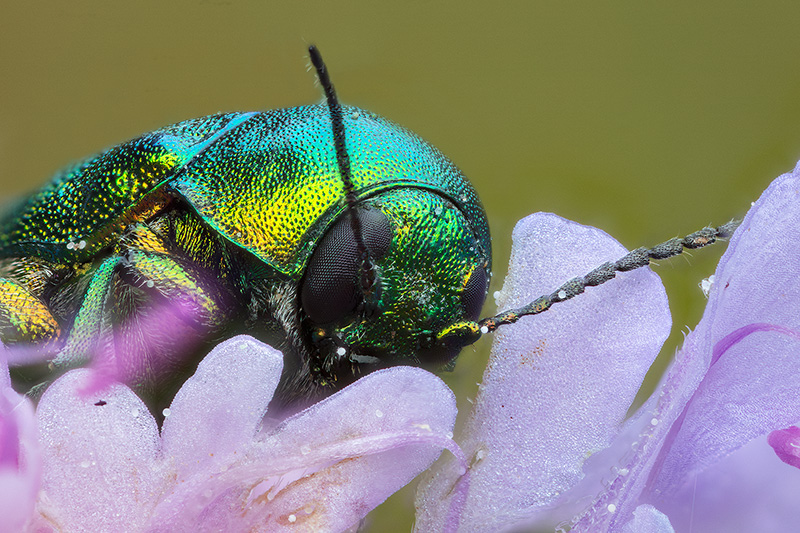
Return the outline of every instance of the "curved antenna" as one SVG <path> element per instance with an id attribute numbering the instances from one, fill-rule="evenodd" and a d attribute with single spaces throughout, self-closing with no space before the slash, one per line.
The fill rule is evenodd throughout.
<path id="1" fill-rule="evenodd" d="M 715 228 L 707 227 L 681 238 L 677 237 L 661 243 L 651 248 L 638 248 L 631 251 L 617 261 L 604 263 L 584 276 L 571 279 L 550 294 L 543 295 L 522 307 L 510 310 L 482 319 L 478 322 L 465 321 L 450 326 L 437 335 L 437 340 L 444 343 L 450 337 L 462 339 L 462 345 L 474 344 L 482 335 L 495 331 L 499 327 L 517 322 L 521 317 L 543 313 L 556 303 L 568 300 L 584 292 L 586 287 L 598 286 L 614 278 L 617 272 L 626 272 L 650 265 L 650 261 L 670 258 L 679 255 L 686 249 L 697 249 L 713 244 L 721 239 L 728 239 L 740 224 L 741 220 L 734 220 Z"/>
<path id="2" fill-rule="evenodd" d="M 359 252 L 361 264 L 361 288 L 365 296 L 370 292 L 375 283 L 375 275 L 372 261 L 367 248 L 364 243 L 361 222 L 356 213 L 356 206 L 357 200 L 353 185 L 350 161 L 346 146 L 346 139 L 341 106 L 339 102 L 327 68 L 318 49 L 315 45 L 310 45 L 308 50 L 311 61 L 316 70 L 319 81 L 323 88 L 331 117 L 331 121 L 336 158 L 345 194 L 345 198 L 356 245 Z"/>

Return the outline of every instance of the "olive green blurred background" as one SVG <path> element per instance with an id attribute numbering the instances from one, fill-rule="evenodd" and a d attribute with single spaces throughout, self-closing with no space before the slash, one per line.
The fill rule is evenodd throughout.
<path id="1" fill-rule="evenodd" d="M 165 124 L 222 111 L 271 109 L 321 100 L 305 51 L 310 42 L 320 46 L 343 102 L 368 108 L 406 126 L 436 145 L 466 172 L 484 200 L 494 236 L 496 274 L 491 291 L 501 288 L 514 222 L 531 212 L 548 211 L 605 229 L 631 249 L 741 216 L 774 176 L 791 169 L 800 157 L 800 5 L 796 2 L 528 2 L 395 2 L 353 1 L 336 5 L 330 2 L 206 2 L 5 2 L 0 9 L 0 199 L 29 192 L 64 164 Z M 663 262 L 657 269 L 667 286 L 674 315 L 674 333 L 652 373 L 656 380 L 687 330 L 699 320 L 705 301 L 696 284 L 712 272 L 721 249 Z M 474 394 L 488 351 L 488 342 L 464 351 L 455 374 L 445 377 L 463 397 Z M 407 531 L 412 525 L 408 489 L 372 523 L 375 531 Z"/>

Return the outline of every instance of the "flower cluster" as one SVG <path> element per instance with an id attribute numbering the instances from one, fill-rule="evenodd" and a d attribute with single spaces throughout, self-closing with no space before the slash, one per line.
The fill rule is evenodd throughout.
<path id="1" fill-rule="evenodd" d="M 453 395 L 436 376 L 416 368 L 398 367 L 369 374 L 333 396 L 278 424 L 263 421 L 282 369 L 282 354 L 245 336 L 225 341 L 209 354 L 175 397 L 160 430 L 140 398 L 118 383 L 97 391 L 87 370 L 72 370 L 49 387 L 36 408 L 12 391 L 5 362 L 0 367 L 0 531 L 220 531 L 345 530 L 356 528 L 368 512 L 424 470 L 416 501 L 418 531 L 489 531 L 569 526 L 574 531 L 663 532 L 697 530 L 777 530 L 800 520 L 800 507 L 793 501 L 800 488 L 800 333 L 800 266 L 795 251 L 800 245 L 800 168 L 775 180 L 745 217 L 717 268 L 704 317 L 686 341 L 653 397 L 628 421 L 625 417 L 644 376 L 672 327 L 666 296 L 658 277 L 648 269 L 629 272 L 547 312 L 499 329 L 477 398 L 458 436 L 452 436 L 456 413 Z M 607 234 L 544 213 L 523 219 L 515 229 L 510 272 L 497 302 L 503 308 L 519 306 L 605 261 L 619 258 L 625 250 Z"/>

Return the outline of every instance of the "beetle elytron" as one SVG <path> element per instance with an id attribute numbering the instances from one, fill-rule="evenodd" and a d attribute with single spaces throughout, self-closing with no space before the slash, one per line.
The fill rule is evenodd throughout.
<path id="1" fill-rule="evenodd" d="M 48 185 L 0 220 L 0 335 L 5 345 L 49 347 L 56 365 L 69 367 L 102 357 L 130 384 L 153 385 L 185 365 L 187 349 L 243 330 L 280 348 L 287 355 L 280 396 L 313 395 L 313 390 L 339 387 L 363 372 L 389 364 L 405 363 L 439 367 L 450 364 L 461 346 L 436 342 L 436 334 L 460 321 L 477 319 L 487 291 L 490 268 L 490 238 L 486 217 L 477 195 L 460 171 L 437 150 L 403 128 L 360 108 L 338 107 L 347 139 L 352 197 L 348 204 L 337 158 L 328 104 L 261 112 L 220 114 L 175 124 L 122 144 L 60 172 Z M 364 290 L 361 255 L 366 251 L 372 284 Z"/>
<path id="2" fill-rule="evenodd" d="M 0 340 L 15 349 L 30 347 L 53 358 L 50 366 L 68 368 L 88 362 L 111 369 L 115 376 L 162 400 L 169 400 L 171 377 L 187 371 L 214 341 L 244 331 L 281 349 L 285 355 L 284 375 L 276 395 L 280 402 L 311 401 L 374 369 L 393 364 L 414 364 L 434 368 L 450 367 L 461 348 L 488 331 L 548 307 L 614 277 L 616 271 L 629 270 L 727 235 L 733 227 L 708 230 L 646 250 L 638 249 L 616 263 L 607 264 L 520 309 L 476 322 L 488 290 L 491 259 L 489 227 L 477 194 L 460 171 L 436 149 L 408 131 L 367 111 L 339 105 L 318 52 L 309 49 L 327 96 L 327 104 L 263 112 L 219 114 L 175 124 L 119 145 L 62 171 L 50 183 L 0 220 Z"/>

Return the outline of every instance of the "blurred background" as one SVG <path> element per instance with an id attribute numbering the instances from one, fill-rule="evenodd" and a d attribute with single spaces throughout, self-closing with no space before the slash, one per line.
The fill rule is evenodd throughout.
<path id="1" fill-rule="evenodd" d="M 399 2 L 349 1 L 346 6 L 320 1 L 284 3 L 211 0 L 192 2 L 109 2 L 74 0 L 70 2 L 6 2 L 0 9 L 0 203 L 27 193 L 67 163 L 166 124 L 222 111 L 271 109 L 321 101 L 321 93 L 309 68 L 306 45 L 317 43 L 325 58 L 342 101 L 375 111 L 411 129 L 441 149 L 470 177 L 484 202 L 494 236 L 495 276 L 490 293 L 501 288 L 515 221 L 535 211 L 548 211 L 606 230 L 629 248 L 652 244 L 742 215 L 774 177 L 793 168 L 800 155 L 800 56 L 800 3 L 790 1 L 629 3 L 563 2 Z M 712 273 L 723 246 L 663 262 L 655 269 L 667 284 L 675 328 L 641 394 L 649 393 L 688 329 L 698 322 L 706 301 L 697 284 Z M 456 372 L 445 377 L 462 401 L 474 395 L 488 354 L 489 340 L 463 352 Z M 408 487 L 374 514 L 373 531 L 408 531 L 413 523 L 412 492 Z M 484 313 L 495 312 L 491 296 Z"/>

